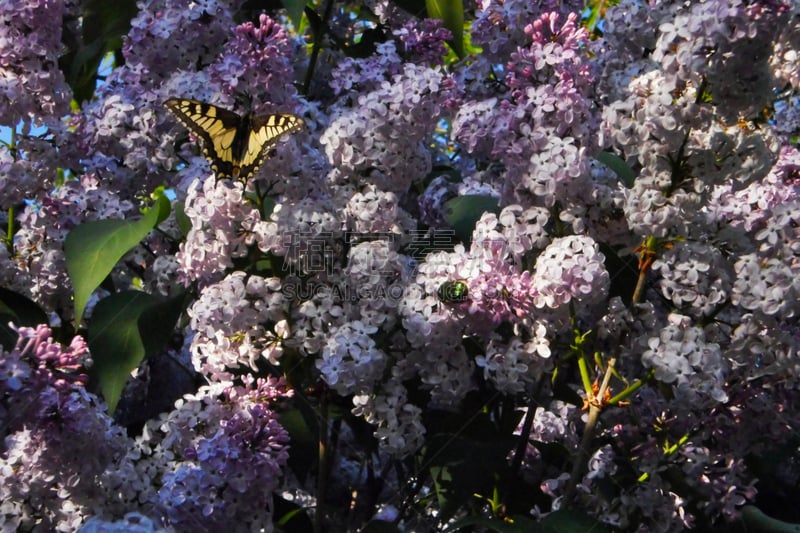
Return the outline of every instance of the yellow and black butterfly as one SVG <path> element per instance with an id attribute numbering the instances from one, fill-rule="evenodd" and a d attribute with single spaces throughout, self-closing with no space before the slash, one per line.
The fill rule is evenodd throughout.
<path id="1" fill-rule="evenodd" d="M 187 128 L 202 139 L 203 151 L 216 175 L 220 178 L 239 179 L 246 182 L 257 169 L 281 136 L 301 129 L 304 121 L 299 117 L 288 114 L 274 114 L 258 117 L 249 114 L 241 116 L 232 111 L 209 104 L 189 99 L 172 98 L 163 103 L 178 119 Z"/>

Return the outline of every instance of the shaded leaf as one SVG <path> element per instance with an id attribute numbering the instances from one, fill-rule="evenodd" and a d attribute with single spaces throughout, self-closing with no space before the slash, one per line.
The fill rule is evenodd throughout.
<path id="1" fill-rule="evenodd" d="M 189 301 L 188 293 L 183 292 L 171 298 L 165 300 L 160 298 L 151 306 L 144 310 L 138 321 L 139 330 L 142 335 L 146 356 L 150 356 L 162 350 L 171 339 L 174 332 L 176 323 L 187 306 Z"/>
<path id="2" fill-rule="evenodd" d="M 9 322 L 13 322 L 18 327 L 24 326 L 29 327 L 34 327 L 40 324 L 48 324 L 49 320 L 47 314 L 34 302 L 23 295 L 4 288 L 0 288 L 0 344 L 4 349 L 9 350 L 13 349 L 17 339 L 17 333 L 8 326 Z"/>
<path id="3" fill-rule="evenodd" d="M 581 512 L 573 510 L 557 510 L 547 515 L 537 526 L 537 531 L 544 533 L 610 533 L 609 528 L 601 522 Z"/>
<path id="4" fill-rule="evenodd" d="M 82 3 L 83 9 L 79 16 L 83 22 L 79 25 L 68 19 L 64 19 L 62 39 L 66 46 L 66 51 L 59 59 L 59 65 L 65 76 L 67 82 L 73 90 L 74 98 L 80 102 L 92 99 L 98 80 L 98 68 L 105 55 L 110 52 L 117 56 L 121 56 L 122 38 L 130 31 L 131 21 L 138 11 L 136 0 L 118 0 L 114 2 L 108 2 L 104 0 L 86 0 Z M 74 28 L 80 28 L 81 35 L 73 33 Z"/>
<path id="5" fill-rule="evenodd" d="M 148 309 L 159 301 L 156 297 L 139 291 L 127 291 L 111 295 L 98 302 L 94 309 L 88 330 L 88 344 L 94 363 L 92 374 L 98 381 L 99 387 L 109 407 L 109 412 L 113 413 L 120 396 L 132 370 L 137 368 L 146 355 L 145 344 L 139 329 L 139 319 Z"/>
<path id="6" fill-rule="evenodd" d="M 182 236 L 186 237 L 192 228 L 192 223 L 188 216 L 186 215 L 185 210 L 185 203 L 182 201 L 177 201 L 173 204 L 173 208 L 175 212 L 175 219 Z"/>
<path id="7" fill-rule="evenodd" d="M 297 408 L 281 412 L 279 422 L 289 433 L 292 452 L 289 457 L 288 464 L 297 478 L 301 480 L 305 479 L 318 462 L 318 436 L 319 428 L 315 412 L 311 407 L 311 403 L 303 397 L 302 401 L 296 402 Z"/>
<path id="8" fill-rule="evenodd" d="M 275 494 L 273 497 L 273 513 L 275 524 L 279 526 L 281 533 L 305 533 L 313 530 L 313 524 L 305 509 L 293 502 L 287 500 Z"/>
<path id="9" fill-rule="evenodd" d="M 602 163 L 611 169 L 621 180 L 625 187 L 629 189 L 633 187 L 635 179 L 635 175 L 632 169 L 619 157 L 609 152 L 603 151 L 596 155 L 596 160 Z"/>
<path id="10" fill-rule="evenodd" d="M 498 199 L 494 197 L 486 195 L 466 195 L 451 199 L 445 205 L 445 220 L 455 231 L 458 238 L 466 244 L 471 240 L 471 236 L 476 223 L 485 212 L 493 212 L 497 214 L 500 212 Z"/>
<path id="11" fill-rule="evenodd" d="M 435 491 L 441 510 L 440 518 L 443 522 L 452 517 L 454 513 L 468 505 L 474 498 L 474 494 L 489 493 L 506 466 L 505 458 L 513 445 L 513 439 L 499 437 L 485 441 L 480 441 L 450 434 L 439 434 L 429 439 L 429 444 L 425 454 L 424 464 L 429 464 Z"/>

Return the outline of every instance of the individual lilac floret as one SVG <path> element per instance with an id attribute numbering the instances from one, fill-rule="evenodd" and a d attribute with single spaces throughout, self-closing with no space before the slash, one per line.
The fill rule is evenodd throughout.
<path id="1" fill-rule="evenodd" d="M 606 296 L 609 288 L 609 275 L 604 264 L 604 257 L 595 241 L 587 236 L 569 236 L 555 239 L 537 259 L 531 283 L 539 292 L 534 298 L 536 307 L 541 308 L 546 306 L 555 309 L 573 300 L 585 304 L 597 302 Z"/>

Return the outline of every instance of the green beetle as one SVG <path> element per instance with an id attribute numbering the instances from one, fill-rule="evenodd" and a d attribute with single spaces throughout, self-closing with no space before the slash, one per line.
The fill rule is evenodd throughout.
<path id="1" fill-rule="evenodd" d="M 440 301 L 447 304 L 455 304 L 467 302 L 469 298 L 469 290 L 465 280 L 445 281 L 437 290 L 437 295 Z"/>

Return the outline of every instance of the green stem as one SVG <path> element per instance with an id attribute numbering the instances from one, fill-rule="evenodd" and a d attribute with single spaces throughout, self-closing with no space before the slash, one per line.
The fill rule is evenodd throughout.
<path id="1" fill-rule="evenodd" d="M 303 94 L 308 95 L 315 67 L 320 51 L 322 38 L 325 32 L 324 28 L 326 27 L 327 23 L 330 18 L 333 6 L 333 0 L 327 0 L 324 13 L 323 18 L 318 27 L 316 27 L 313 36 L 314 42 L 311 56 L 309 60 L 309 65 L 303 85 Z"/>
<path id="2" fill-rule="evenodd" d="M 607 403 L 610 405 L 616 405 L 630 396 L 639 389 L 654 376 L 656 370 L 651 369 L 645 377 L 635 382 L 627 387 L 619 393 L 611 398 Z"/>
<path id="3" fill-rule="evenodd" d="M 594 431 L 600 415 L 602 411 L 602 403 L 595 401 L 589 401 L 589 412 L 582 439 L 575 460 L 565 492 L 564 499 L 564 507 L 566 508 L 570 506 L 574 497 L 577 484 L 583 473 L 588 463 L 590 446 L 594 436 Z M 602 399 L 609 385 L 610 380 L 616 361 L 616 357 L 609 360 L 603 380 L 598 392 L 594 398 Z"/>

